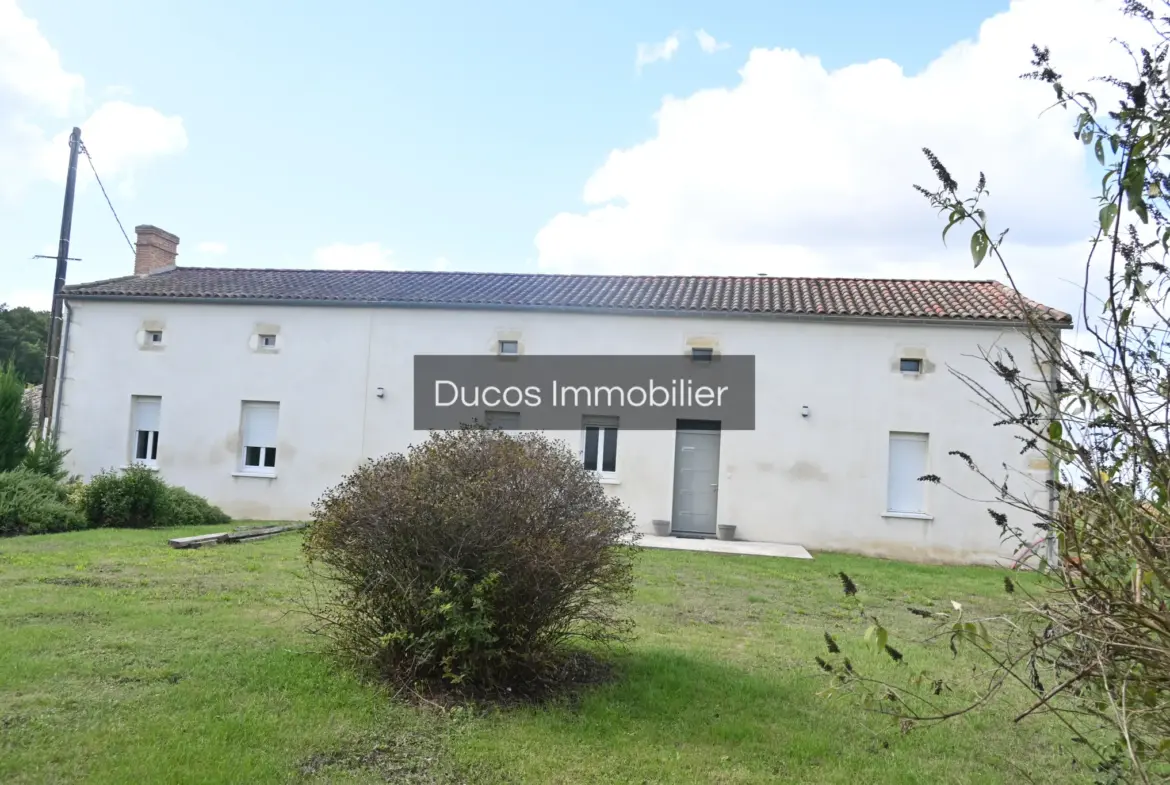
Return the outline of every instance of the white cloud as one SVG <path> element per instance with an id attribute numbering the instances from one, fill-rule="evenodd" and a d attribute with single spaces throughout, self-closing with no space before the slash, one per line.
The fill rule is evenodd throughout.
<path id="1" fill-rule="evenodd" d="M 377 242 L 371 242 L 356 244 L 348 244 L 339 242 L 317 249 L 313 255 L 314 266 L 322 269 L 345 270 L 381 270 L 396 269 L 391 259 L 393 252 Z"/>
<path id="2" fill-rule="evenodd" d="M 62 68 L 58 54 L 41 34 L 36 22 L 22 13 L 13 0 L 0 0 L 0 90 L 48 112 L 57 117 L 63 117 L 76 108 L 82 99 L 84 82 L 80 76 L 68 73 Z"/>
<path id="3" fill-rule="evenodd" d="M 204 241 L 197 244 L 196 248 L 198 252 L 210 255 L 222 255 L 227 253 L 228 248 L 225 242 L 213 241 Z"/>
<path id="4" fill-rule="evenodd" d="M 337 242 L 314 250 L 310 267 L 317 269 L 344 270 L 422 270 L 445 271 L 451 269 L 451 262 L 445 257 L 437 257 L 428 264 L 405 263 L 396 259 L 392 251 L 378 242 L 352 243 Z M 294 264 L 294 268 L 302 266 Z"/>
<path id="5" fill-rule="evenodd" d="M 110 101 L 99 106 L 81 126 L 83 142 L 94 158 L 100 175 L 114 176 L 132 171 L 152 159 L 181 152 L 187 146 L 187 138 L 181 117 L 175 116 L 168 117 L 151 108 L 133 105 L 122 101 Z M 61 145 L 67 145 L 68 133 L 63 133 L 59 138 Z"/>
<path id="6" fill-rule="evenodd" d="M 952 232 L 949 250 L 940 243 L 941 222 L 910 184 L 935 185 L 920 148 L 933 148 L 965 187 L 973 184 L 981 169 L 987 173 L 992 195 L 987 205 L 993 229 L 1012 227 L 1005 249 L 1026 293 L 1062 308 L 1076 307 L 1075 287 L 1096 208 L 1091 198 L 1099 186 L 1085 165 L 1085 148 L 1071 137 L 1071 112 L 1041 112 L 1053 101 L 1051 87 L 1017 78 L 1029 67 L 1031 43 L 1051 46 L 1055 66 L 1070 84 L 1102 94 L 1109 88 L 1089 78 L 1105 73 L 1129 73 L 1130 61 L 1111 37 L 1142 41 L 1146 27 L 1121 17 L 1113 0 L 1014 0 L 1010 10 L 984 21 L 975 40 L 954 44 L 917 75 L 888 60 L 876 60 L 827 71 L 816 57 L 785 49 L 753 49 L 735 86 L 664 100 L 657 114 L 657 134 L 635 146 L 614 151 L 583 187 L 584 209 L 555 215 L 535 236 L 539 265 L 549 271 L 941 277 L 996 277 L 992 260 L 973 271 L 964 237 Z"/>
<path id="7" fill-rule="evenodd" d="M 0 200 L 16 199 L 28 185 L 42 179 L 59 180 L 64 174 L 70 125 L 82 127 L 82 138 L 94 157 L 103 179 L 125 178 L 152 159 L 182 151 L 188 143 L 181 118 L 165 116 L 154 109 L 114 99 L 100 104 L 83 120 L 87 106 L 84 78 L 64 69 L 57 52 L 41 32 L 35 20 L 25 15 L 13 0 L 0 0 Z"/>
<path id="8" fill-rule="evenodd" d="M 661 42 L 653 43 L 638 43 L 636 51 L 636 66 L 639 71 L 646 65 L 661 61 L 668 61 L 673 58 L 680 46 L 680 40 L 678 34 L 674 33 Z"/>
<path id="9" fill-rule="evenodd" d="M 712 54 L 725 49 L 729 48 L 730 44 L 725 42 L 720 42 L 713 36 L 708 33 L 703 29 L 700 29 L 695 32 L 695 36 L 703 53 Z"/>

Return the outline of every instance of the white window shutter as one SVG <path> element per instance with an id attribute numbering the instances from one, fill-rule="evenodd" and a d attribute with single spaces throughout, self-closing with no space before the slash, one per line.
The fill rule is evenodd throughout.
<path id="1" fill-rule="evenodd" d="M 159 431 L 161 404 L 161 399 L 156 397 L 136 397 L 134 401 L 134 430 L 139 431 Z"/>
<path id="2" fill-rule="evenodd" d="M 890 433 L 888 479 L 888 510 L 892 512 L 925 513 L 925 486 L 917 479 L 926 474 L 928 437 L 923 433 Z"/>
<path id="3" fill-rule="evenodd" d="M 520 430 L 520 413 L 509 411 L 485 411 L 485 424 L 488 428 L 492 428 L 502 430 Z"/>
<path id="4" fill-rule="evenodd" d="M 585 415 L 583 418 L 583 425 L 587 427 L 591 426 L 601 428 L 617 428 L 619 425 L 619 418 L 610 416 Z"/>
<path id="5" fill-rule="evenodd" d="M 243 411 L 242 435 L 245 446 L 272 447 L 277 446 L 277 431 L 279 411 L 279 405 L 275 403 L 244 402 Z"/>

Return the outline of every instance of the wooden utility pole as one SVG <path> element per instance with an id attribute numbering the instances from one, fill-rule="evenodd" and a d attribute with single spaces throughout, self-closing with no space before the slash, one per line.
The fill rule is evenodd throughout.
<path id="1" fill-rule="evenodd" d="M 41 395 L 41 409 L 38 433 L 43 437 L 49 436 L 54 407 L 54 402 L 60 359 L 59 355 L 62 332 L 62 291 L 66 280 L 75 192 L 78 157 L 81 146 L 81 130 L 74 126 L 69 141 L 70 151 L 56 268 Z"/>

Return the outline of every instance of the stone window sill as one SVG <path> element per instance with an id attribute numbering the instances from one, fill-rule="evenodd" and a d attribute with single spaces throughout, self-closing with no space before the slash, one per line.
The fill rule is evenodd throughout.
<path id="1" fill-rule="evenodd" d="M 231 473 L 233 477 L 269 479 L 276 479 L 278 474 L 274 471 L 270 472 L 242 471 L 235 471 Z"/>
<path id="2" fill-rule="evenodd" d="M 898 512 L 887 511 L 882 514 L 882 518 L 891 519 L 903 519 L 929 521 L 934 521 L 934 516 L 927 513 Z"/>

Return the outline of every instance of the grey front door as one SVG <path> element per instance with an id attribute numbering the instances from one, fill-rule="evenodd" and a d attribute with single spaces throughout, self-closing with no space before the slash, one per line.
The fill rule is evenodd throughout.
<path id="1" fill-rule="evenodd" d="M 680 421 L 676 433 L 673 511 L 672 516 L 672 531 L 680 534 L 698 536 L 716 535 L 720 439 L 719 423 L 710 421 Z"/>

